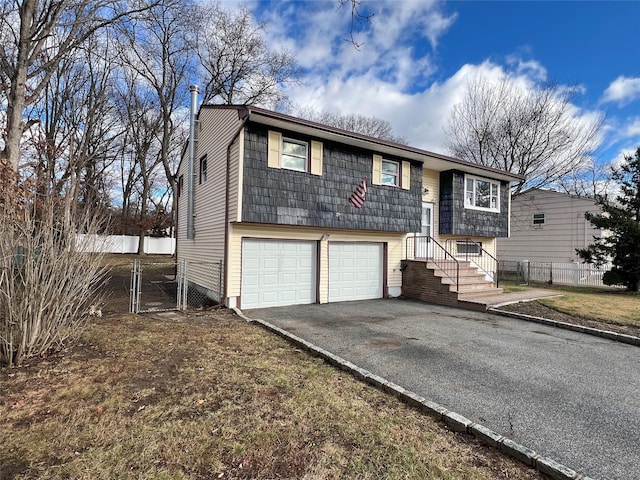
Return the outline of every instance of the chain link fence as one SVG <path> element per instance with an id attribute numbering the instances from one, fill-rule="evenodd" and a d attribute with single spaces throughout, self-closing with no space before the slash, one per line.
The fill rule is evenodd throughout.
<path id="1" fill-rule="evenodd" d="M 178 308 L 182 310 L 189 308 L 208 308 L 221 303 L 223 294 L 223 264 L 221 260 L 216 262 L 198 262 L 183 260 L 178 263 L 178 281 L 179 289 Z"/>
<path id="2" fill-rule="evenodd" d="M 130 312 L 139 313 L 175 310 L 184 310 L 188 308 L 209 308 L 220 303 L 223 293 L 223 272 L 222 261 L 214 262 L 197 262 L 184 260 L 177 262 L 148 263 L 134 260 L 131 267 L 130 288 Z"/>

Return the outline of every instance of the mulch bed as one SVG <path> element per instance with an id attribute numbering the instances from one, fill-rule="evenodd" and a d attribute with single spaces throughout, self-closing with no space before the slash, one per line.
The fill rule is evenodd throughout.
<path id="1" fill-rule="evenodd" d="M 640 337 L 640 327 L 638 326 L 606 322 L 599 320 L 575 316 L 558 311 L 537 301 L 521 302 L 502 306 L 496 309 L 500 310 L 524 314 L 577 325 L 629 335 Z"/>

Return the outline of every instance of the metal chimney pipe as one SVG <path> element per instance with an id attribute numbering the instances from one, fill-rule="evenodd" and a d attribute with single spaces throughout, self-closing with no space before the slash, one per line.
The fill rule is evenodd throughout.
<path id="1" fill-rule="evenodd" d="M 187 238 L 192 240 L 195 236 L 195 198 L 194 194 L 195 178 L 196 173 L 195 169 L 196 141 L 196 124 L 197 108 L 199 88 L 197 85 L 192 85 L 188 88 L 191 94 L 190 111 L 189 145 L 188 160 L 188 183 L 187 187 L 188 197 L 187 228 Z"/>

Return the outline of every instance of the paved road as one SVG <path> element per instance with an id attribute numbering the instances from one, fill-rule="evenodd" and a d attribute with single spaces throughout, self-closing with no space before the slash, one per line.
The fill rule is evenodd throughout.
<path id="1" fill-rule="evenodd" d="M 374 300 L 366 301 L 249 310 L 245 312 L 249 317 L 263 319 L 385 378 L 490 428 L 581 473 L 600 480 L 619 480 L 640 479 L 640 348 L 528 322 L 405 300 Z"/>

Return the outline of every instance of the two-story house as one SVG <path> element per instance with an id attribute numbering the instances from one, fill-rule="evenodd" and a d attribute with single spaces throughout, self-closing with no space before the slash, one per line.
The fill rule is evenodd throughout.
<path id="1" fill-rule="evenodd" d="M 592 244 L 595 238 L 600 238 L 605 232 L 592 226 L 585 216 L 587 212 L 595 214 L 600 213 L 600 208 L 593 198 L 583 197 L 547 189 L 531 189 L 514 198 L 512 203 L 511 230 L 509 238 L 502 238 L 498 241 L 497 248 L 499 261 L 514 262 L 525 260 L 533 262 L 554 263 L 562 263 L 583 262 L 575 251 Z"/>
<path id="2" fill-rule="evenodd" d="M 407 259 L 435 257 L 433 249 L 448 246 L 458 254 L 472 255 L 495 254 L 495 238 L 509 235 L 510 182 L 520 180 L 519 176 L 415 148 L 373 138 L 255 107 L 202 105 L 198 114 L 197 140 L 191 166 L 185 153 L 178 170 L 178 193 L 177 258 L 189 260 L 188 279 L 192 287 L 211 292 L 214 280 L 200 264 L 222 260 L 222 298 L 214 298 L 228 306 L 248 308 L 392 297 L 403 294 L 403 271 L 407 269 Z M 473 238 L 473 245 L 456 241 Z M 191 170 L 192 182 L 187 181 Z"/>

